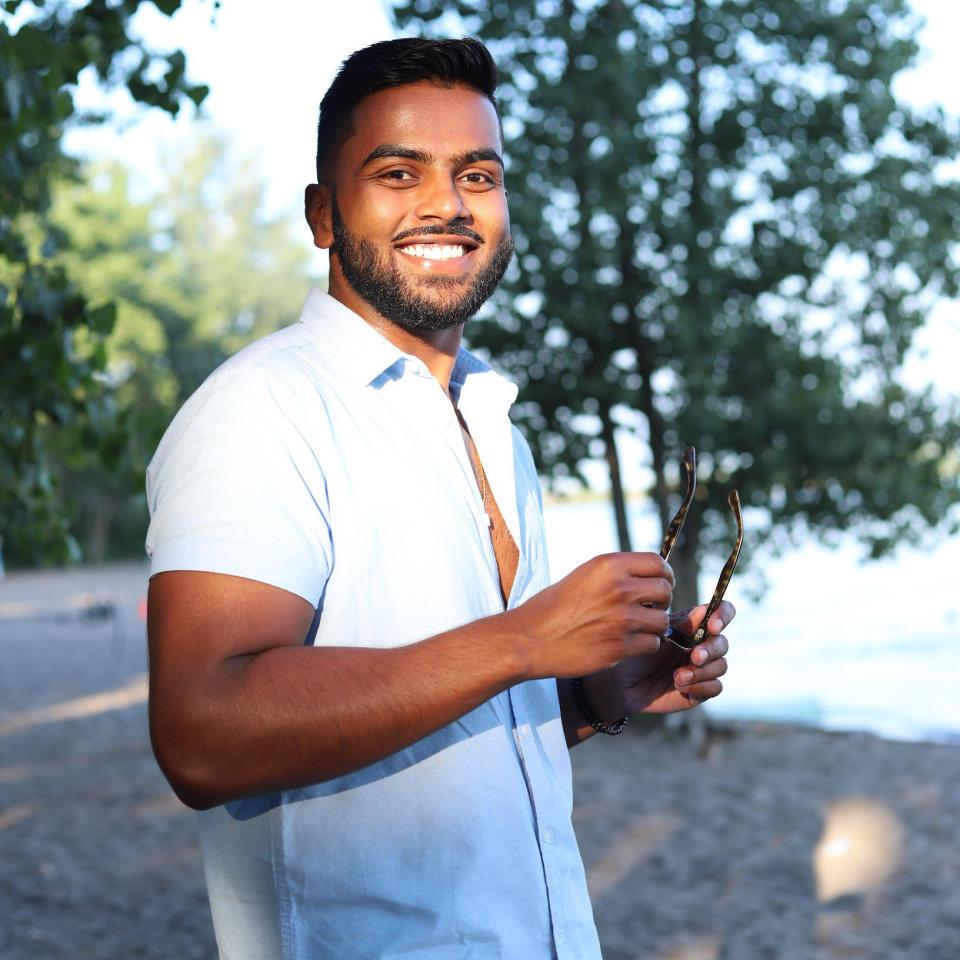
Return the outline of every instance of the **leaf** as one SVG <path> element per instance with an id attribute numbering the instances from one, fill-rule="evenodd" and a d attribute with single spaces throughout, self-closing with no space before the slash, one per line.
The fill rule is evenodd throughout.
<path id="1" fill-rule="evenodd" d="M 186 95 L 198 108 L 209 94 L 210 88 L 205 85 L 195 85 L 188 87 L 185 91 Z"/>
<path id="2" fill-rule="evenodd" d="M 181 0 L 153 0 L 154 5 L 164 14 L 171 17 L 181 6 Z"/>
<path id="3" fill-rule="evenodd" d="M 86 318 L 87 324 L 92 331 L 103 336 L 109 335 L 113 330 L 116 320 L 116 304 L 111 302 L 99 306 L 95 308 L 86 308 Z"/>

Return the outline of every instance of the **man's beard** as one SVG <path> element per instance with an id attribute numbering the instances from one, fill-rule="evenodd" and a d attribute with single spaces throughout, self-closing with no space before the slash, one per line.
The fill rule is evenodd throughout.
<path id="1" fill-rule="evenodd" d="M 418 294 L 413 282 L 396 267 L 379 254 L 371 243 L 349 232 L 342 220 L 334 197 L 332 205 L 333 248 L 345 280 L 355 292 L 388 320 L 412 334 L 441 331 L 465 323 L 495 291 L 512 257 L 513 243 L 510 234 L 503 235 L 489 263 L 472 280 L 465 282 L 453 276 L 440 275 L 425 277 L 423 281 L 438 291 L 449 291 L 449 298 L 435 298 Z M 476 238 L 476 234 L 461 225 L 454 223 L 416 231 L 415 236 L 458 235 Z"/>

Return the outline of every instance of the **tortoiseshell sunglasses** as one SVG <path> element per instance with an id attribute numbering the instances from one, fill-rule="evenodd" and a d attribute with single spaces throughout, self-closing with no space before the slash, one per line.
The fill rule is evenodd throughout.
<path id="1" fill-rule="evenodd" d="M 688 652 L 705 640 L 708 621 L 718 608 L 735 569 L 743 539 L 743 526 L 738 492 L 735 488 L 728 494 L 728 501 L 737 525 L 737 538 L 733 550 L 723 567 L 717 585 L 700 626 L 692 637 L 672 627 L 661 638 Z M 694 446 L 688 446 L 684 453 L 682 460 L 686 477 L 687 487 L 683 502 L 668 528 L 659 554 L 664 560 L 668 560 L 681 530 L 696 489 L 696 456 Z"/>

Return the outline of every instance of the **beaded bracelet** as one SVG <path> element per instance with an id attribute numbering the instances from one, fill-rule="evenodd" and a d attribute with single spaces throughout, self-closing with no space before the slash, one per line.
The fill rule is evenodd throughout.
<path id="1" fill-rule="evenodd" d="M 604 722 L 597 716 L 588 703 L 583 688 L 583 677 L 571 678 L 571 686 L 576 703 L 583 717 L 595 731 L 612 736 L 620 734 L 628 723 L 629 715 L 623 717 L 612 723 Z"/>

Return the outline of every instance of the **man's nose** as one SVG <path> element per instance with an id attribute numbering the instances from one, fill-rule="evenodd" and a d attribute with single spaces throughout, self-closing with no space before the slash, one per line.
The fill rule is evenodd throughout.
<path id="1" fill-rule="evenodd" d="M 416 215 L 422 219 L 441 219 L 447 221 L 468 218 L 469 212 L 455 178 L 443 173 L 436 173 L 425 180 L 418 192 Z"/>

